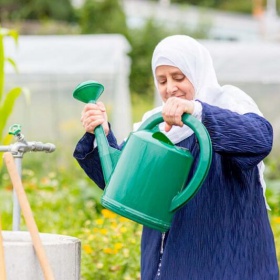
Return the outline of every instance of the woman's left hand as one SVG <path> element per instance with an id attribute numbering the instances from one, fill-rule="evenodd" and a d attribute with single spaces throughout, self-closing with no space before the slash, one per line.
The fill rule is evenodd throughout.
<path id="1" fill-rule="evenodd" d="M 163 107 L 162 111 L 162 115 L 165 122 L 165 130 L 166 132 L 170 131 L 173 125 L 176 125 L 182 127 L 183 125 L 182 119 L 182 115 L 185 113 L 192 114 L 194 110 L 194 102 L 193 100 L 189 100 L 176 97 L 169 97 Z"/>

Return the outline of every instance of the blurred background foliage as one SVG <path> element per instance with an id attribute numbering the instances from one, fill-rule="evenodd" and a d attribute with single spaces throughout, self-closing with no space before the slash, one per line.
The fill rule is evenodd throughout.
<path id="1" fill-rule="evenodd" d="M 111 33 L 119 33 L 124 35 L 127 37 L 128 33 L 128 29 L 126 23 L 126 17 L 121 5 L 119 1 L 115 0 L 103 1 L 99 1 L 85 0 L 83 5 L 77 12 L 78 22 L 81 29 L 81 33 L 88 34 L 96 34 L 100 33 L 104 34 Z"/>
<path id="2" fill-rule="evenodd" d="M 267 4 L 267 1 L 263 0 L 237 0 L 233 1 L 227 0 L 171 0 L 170 3 L 190 4 L 196 6 L 202 7 L 211 8 L 224 11 L 237 12 L 246 14 L 250 14 L 252 11 L 252 6 L 253 2 L 262 2 L 263 6 Z M 280 4 L 280 0 L 276 0 L 277 4 Z M 155 1 L 157 0 L 152 0 Z"/>
<path id="3" fill-rule="evenodd" d="M 70 0 L 61 0 L 57 1 L 39 0 L 0 0 L 0 11 L 1 21 L 9 21 L 32 20 L 43 20 L 50 19 L 70 22 L 75 20 L 75 12 L 73 8 Z"/>
<path id="4" fill-rule="evenodd" d="M 77 10 L 70 0 L 51 1 L 47 0 L 0 0 L 0 14 L 1 20 L 43 20 L 48 18 L 62 21 L 73 22 L 77 21 Z M 240 0 L 231 1 L 227 0 L 171 0 L 168 2 L 175 4 L 194 5 L 194 6 L 211 8 L 225 11 L 238 12 L 249 14 L 252 12 L 252 4 L 255 2 L 261 2 L 265 6 L 268 2 L 265 0 L 252 0 L 248 1 Z M 106 17 L 99 21 L 95 27 L 98 29 L 103 24 L 104 24 L 108 14 L 110 19 L 114 21 L 117 18 L 121 18 L 123 13 L 121 6 L 122 1 L 116 0 L 85 0 L 82 5 L 82 10 L 88 9 L 92 11 L 103 12 L 96 18 L 101 18 L 106 12 Z M 276 0 L 277 5 L 279 8 L 280 0 Z M 149 0 L 152 2 L 160 2 L 160 0 Z M 116 18 L 112 17 L 113 13 Z M 114 27 L 118 29 L 118 26 Z"/>
<path id="5" fill-rule="evenodd" d="M 82 1 L 80 6 L 74 6 L 70 0 L 51 1 L 47 0 L 0 0 L 0 19 L 1 25 L 16 28 L 20 34 L 32 34 L 36 35 L 51 34 L 95 34 L 100 33 L 104 34 L 115 33 L 123 34 L 128 40 L 132 46 L 132 50 L 130 54 L 132 62 L 130 81 L 131 92 L 136 94 L 147 95 L 153 94 L 153 85 L 150 67 L 150 60 L 153 48 L 159 40 L 175 31 L 169 30 L 159 24 L 155 23 L 152 18 L 143 25 L 138 28 L 130 28 L 127 24 L 121 0 L 88 0 Z M 234 1 L 222 0 L 200 0 L 196 1 L 192 0 L 174 0 L 169 3 L 182 4 L 187 7 L 193 5 L 233 12 L 252 13 L 252 1 L 248 1 L 238 0 Z M 177 27 L 177 33 L 185 33 L 197 38 L 207 38 L 207 34 L 210 27 L 209 23 L 204 23 L 202 19 L 200 24 L 195 30 L 185 27 L 181 28 Z M 262 5 L 266 5 L 265 0 Z"/>

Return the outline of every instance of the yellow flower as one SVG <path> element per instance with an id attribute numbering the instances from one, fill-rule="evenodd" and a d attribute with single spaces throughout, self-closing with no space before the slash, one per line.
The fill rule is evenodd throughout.
<path id="1" fill-rule="evenodd" d="M 114 229 L 118 227 L 118 224 L 114 221 L 111 222 L 111 227 Z"/>
<path id="2" fill-rule="evenodd" d="M 116 250 L 120 250 L 123 246 L 123 244 L 121 243 L 116 243 L 114 246 L 114 247 Z"/>
<path id="3" fill-rule="evenodd" d="M 123 233 L 127 232 L 127 228 L 125 227 L 121 227 L 120 230 L 121 233 Z"/>
<path id="4" fill-rule="evenodd" d="M 124 217 L 120 217 L 120 222 L 126 222 L 130 221 L 130 220 Z"/>
<path id="5" fill-rule="evenodd" d="M 279 223 L 280 225 L 280 217 L 275 217 L 274 220 L 275 223 Z"/>
<path id="6" fill-rule="evenodd" d="M 106 230 L 108 229 L 100 229 L 100 233 L 104 235 L 106 235 L 108 231 Z"/>
<path id="7" fill-rule="evenodd" d="M 99 231 L 100 229 L 95 227 L 94 229 L 93 227 L 93 232 L 95 233 L 99 233 Z"/>
<path id="8" fill-rule="evenodd" d="M 88 254 L 91 254 L 93 251 L 89 244 L 85 244 L 83 247 L 84 251 Z"/>
<path id="9" fill-rule="evenodd" d="M 103 251 L 104 253 L 109 254 L 116 254 L 117 252 L 117 251 L 110 248 L 104 248 Z"/>
<path id="10" fill-rule="evenodd" d="M 104 220 L 102 219 L 96 219 L 95 222 L 97 225 L 102 225 L 104 222 Z"/>
<path id="11" fill-rule="evenodd" d="M 107 209 L 102 209 L 102 211 L 101 211 L 103 216 L 106 218 L 112 219 L 110 218 L 116 218 L 117 215 L 111 211 Z"/>

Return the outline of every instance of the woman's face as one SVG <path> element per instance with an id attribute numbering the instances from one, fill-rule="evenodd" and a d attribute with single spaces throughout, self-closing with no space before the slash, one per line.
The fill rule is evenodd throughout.
<path id="1" fill-rule="evenodd" d="M 159 92 L 164 103 L 169 97 L 173 96 L 189 100 L 193 100 L 195 95 L 195 91 L 193 85 L 188 79 L 181 71 L 178 67 L 163 65 L 157 67 L 155 73 Z"/>

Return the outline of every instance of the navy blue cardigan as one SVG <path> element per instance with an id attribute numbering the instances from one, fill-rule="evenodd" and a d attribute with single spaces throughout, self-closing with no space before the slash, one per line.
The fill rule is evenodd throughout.
<path id="1" fill-rule="evenodd" d="M 141 280 L 148 280 L 160 279 L 165 280 L 270 280 L 279 280 L 279 269 L 277 263 L 274 240 L 268 217 L 257 166 L 271 151 L 273 135 L 272 127 L 264 118 L 252 113 L 242 115 L 203 103 L 202 121 L 210 135 L 213 147 L 213 157 L 209 173 L 203 185 L 194 198 L 176 213 L 171 227 L 165 236 L 163 245 L 163 254 L 160 253 L 162 234 L 155 230 L 143 226 L 141 246 Z M 94 135 L 86 133 L 78 143 L 74 152 L 74 156 L 86 173 L 100 188 L 104 188 L 104 181 L 97 149 L 93 149 Z M 194 170 L 199 156 L 199 147 L 194 135 L 177 144 L 189 149 L 194 157 Z M 120 149 L 111 130 L 108 137 L 109 145 Z M 158 272 L 160 259 L 162 261 Z"/>

